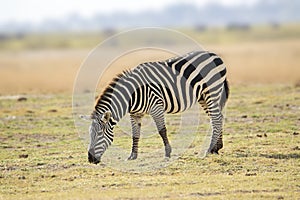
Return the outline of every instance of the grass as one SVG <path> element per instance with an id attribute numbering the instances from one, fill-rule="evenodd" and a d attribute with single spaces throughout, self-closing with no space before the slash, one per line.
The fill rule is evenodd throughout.
<path id="1" fill-rule="evenodd" d="M 178 115 L 168 116 L 167 121 L 168 131 L 173 149 L 172 158 L 168 161 L 163 160 L 163 153 L 162 141 L 148 118 L 144 119 L 138 160 L 130 162 L 124 161 L 129 155 L 131 142 L 129 121 L 124 119 L 115 130 L 114 144 L 105 154 L 103 158 L 104 164 L 96 166 L 88 163 L 85 142 L 79 136 L 74 126 L 70 93 L 79 66 L 91 48 L 108 36 L 101 33 L 75 33 L 35 35 L 28 35 L 8 38 L 0 44 L 1 85 L 0 94 L 0 199 L 200 199 L 297 199 L 300 195 L 300 178 L 299 174 L 300 162 L 300 117 L 299 58 L 299 25 L 282 25 L 278 29 L 265 26 L 253 27 L 249 30 L 208 29 L 200 32 L 186 29 L 182 31 L 203 44 L 208 49 L 221 55 L 227 66 L 231 89 L 231 94 L 225 113 L 226 117 L 224 131 L 224 146 L 219 155 L 211 155 L 201 159 L 202 152 L 209 126 L 208 119 L 201 110 L 199 127 L 188 123 L 196 120 L 189 120 L 198 111 L 198 107 L 182 116 Z M 140 51 L 118 59 L 112 65 L 113 70 L 128 66 L 134 66 L 145 58 L 160 59 L 161 53 Z M 18 101 L 16 97 L 6 95 L 24 94 L 26 101 Z M 102 85 L 111 79 L 113 72 L 104 78 Z M 179 130 L 184 126 L 185 134 L 181 135 Z M 253 86 L 253 82 L 262 84 Z M 187 119 L 183 125 L 181 119 Z"/>
<path id="2" fill-rule="evenodd" d="M 198 129 L 200 133 L 186 151 L 176 159 L 169 161 L 166 167 L 142 172 L 121 170 L 105 165 L 96 166 L 88 163 L 86 148 L 75 130 L 72 116 L 71 97 L 65 94 L 45 95 L 27 95 L 27 101 L 21 101 L 3 96 L 0 101 L 0 199 L 133 199 L 230 199 L 297 199 L 300 194 L 299 160 L 300 156 L 300 129 L 300 88 L 288 85 L 232 85 L 231 94 L 226 111 L 226 120 L 224 134 L 224 148 L 220 151 L 220 155 L 211 155 L 203 159 L 199 158 L 199 153 L 204 137 L 202 133 L 207 131 L 207 124 L 201 124 Z M 163 153 L 160 146 L 155 143 L 161 142 L 158 135 L 141 140 L 141 154 L 138 160 L 134 161 L 129 165 L 137 165 L 145 161 L 151 150 L 151 143 L 160 152 L 156 157 L 158 163 L 163 162 Z M 117 127 L 114 145 L 130 146 L 130 140 L 122 134 L 121 129 L 128 130 L 128 128 Z M 175 137 L 178 116 L 168 116 L 168 121 L 171 137 Z M 124 157 L 120 154 L 124 166 L 128 165 Z M 201 111 L 201 118 L 208 120 Z M 174 149 L 181 148 L 173 144 Z M 106 152 L 107 156 L 113 148 Z"/>

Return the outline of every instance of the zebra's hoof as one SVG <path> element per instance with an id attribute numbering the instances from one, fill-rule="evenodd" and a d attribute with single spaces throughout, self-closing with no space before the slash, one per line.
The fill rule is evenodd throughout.
<path id="1" fill-rule="evenodd" d="M 172 149 L 170 145 L 166 145 L 165 148 L 165 156 L 166 158 L 170 158 L 171 156 Z"/>
<path id="2" fill-rule="evenodd" d="M 127 160 L 133 160 L 137 159 L 137 153 L 131 153 L 131 155 L 129 156 Z"/>
<path id="3" fill-rule="evenodd" d="M 214 150 L 210 153 L 213 154 L 219 154 L 218 150 Z"/>
<path id="4" fill-rule="evenodd" d="M 170 157 L 165 157 L 164 160 L 166 162 L 170 161 Z"/>
<path id="5" fill-rule="evenodd" d="M 207 152 L 207 154 L 219 154 L 218 150 L 219 151 L 223 146 L 223 143 L 221 142 L 219 143 L 218 143 L 213 146 L 211 145 Z"/>
<path id="6" fill-rule="evenodd" d="M 207 154 L 219 154 L 218 150 L 219 152 L 219 149 L 215 148 L 211 149 L 210 148 L 207 152 Z"/>

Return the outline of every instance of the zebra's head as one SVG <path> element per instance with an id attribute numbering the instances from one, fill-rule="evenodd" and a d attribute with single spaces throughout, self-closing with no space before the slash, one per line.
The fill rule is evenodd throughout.
<path id="1" fill-rule="evenodd" d="M 113 140 L 113 129 L 116 123 L 115 122 L 110 111 L 105 112 L 101 115 L 95 113 L 97 112 L 93 112 L 91 116 L 92 122 L 89 129 L 90 139 L 89 147 L 88 152 L 88 159 L 90 163 L 98 164 L 101 160 L 101 158 L 104 153 Z"/>

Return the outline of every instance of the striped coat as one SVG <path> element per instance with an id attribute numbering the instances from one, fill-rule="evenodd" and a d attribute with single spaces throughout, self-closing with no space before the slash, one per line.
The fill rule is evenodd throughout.
<path id="1" fill-rule="evenodd" d="M 93 121 L 90 130 L 91 140 L 89 148 L 89 161 L 95 163 L 99 162 L 104 152 L 113 140 L 113 129 L 116 124 L 125 114 L 129 113 L 131 118 L 132 130 L 132 151 L 128 159 L 136 159 L 138 152 L 138 144 L 140 136 L 141 118 L 146 114 L 151 115 L 156 124 L 159 133 L 164 143 L 165 149 L 165 156 L 170 158 L 171 152 L 171 147 L 168 139 L 164 116 L 166 112 L 171 114 L 185 111 L 198 102 L 205 110 L 211 119 L 212 133 L 211 143 L 207 153 L 216 153 L 223 147 L 222 136 L 222 125 L 223 119 L 222 110 L 228 98 L 229 93 L 229 89 L 226 77 L 226 68 L 221 59 L 216 54 L 204 51 L 197 51 L 163 61 L 143 63 L 132 70 L 126 71 L 116 77 L 107 87 L 96 101 L 95 105 L 95 109 L 92 114 Z"/>

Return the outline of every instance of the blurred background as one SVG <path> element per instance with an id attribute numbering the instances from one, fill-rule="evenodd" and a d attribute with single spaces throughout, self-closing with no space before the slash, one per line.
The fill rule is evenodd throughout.
<path id="1" fill-rule="evenodd" d="M 1 1 L 0 12 L 0 95 L 6 95 L 32 93 L 71 93 L 76 74 L 81 64 L 93 48 L 102 41 L 117 33 L 139 27 L 160 27 L 174 29 L 186 34 L 198 42 L 206 49 L 221 55 L 227 65 L 231 84 L 285 84 L 300 85 L 300 1 L 294 0 L 205 0 L 150 0 L 140 1 L 136 0 L 124 1 L 116 0 L 104 1 L 88 0 L 60 1 L 56 0 L 48 1 L 29 0 L 25 1 L 16 0 Z M 123 43 L 115 43 L 114 48 L 119 48 Z M 142 55 L 145 60 L 146 55 Z M 136 41 L 127 41 L 133 43 Z"/>

